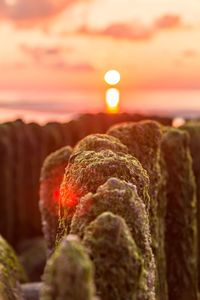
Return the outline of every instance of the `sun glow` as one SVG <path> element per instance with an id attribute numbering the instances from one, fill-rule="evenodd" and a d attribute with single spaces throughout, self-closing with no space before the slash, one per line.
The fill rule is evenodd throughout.
<path id="1" fill-rule="evenodd" d="M 114 88 L 109 88 L 106 92 L 106 107 L 108 112 L 111 113 L 118 113 L 119 111 L 120 94 L 118 89 Z"/>
<path id="2" fill-rule="evenodd" d="M 185 119 L 181 117 L 176 117 L 178 118 L 174 118 L 173 121 L 172 126 L 176 128 L 177 128 L 185 124 L 186 123 Z"/>
<path id="3" fill-rule="evenodd" d="M 7 5 L 11 5 L 9 6 L 15 5 L 17 0 L 7 0 L 5 1 Z"/>
<path id="4" fill-rule="evenodd" d="M 111 70 L 107 71 L 104 77 L 105 82 L 110 85 L 115 85 L 119 83 L 121 79 L 120 73 L 116 70 Z"/>

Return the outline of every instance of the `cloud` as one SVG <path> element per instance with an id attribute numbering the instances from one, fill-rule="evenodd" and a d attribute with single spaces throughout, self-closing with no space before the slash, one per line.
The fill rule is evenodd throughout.
<path id="1" fill-rule="evenodd" d="M 108 26 L 103 29 L 91 29 L 85 26 L 82 26 L 82 27 L 78 29 L 77 33 L 95 36 L 106 36 L 111 37 L 115 39 L 119 39 L 140 40 L 144 40 L 148 39 L 152 37 L 152 30 L 140 24 L 119 23 L 115 23 Z"/>
<path id="2" fill-rule="evenodd" d="M 97 70 L 90 64 L 86 63 L 79 63 L 73 64 L 75 63 L 70 63 L 63 61 L 58 61 L 58 62 L 51 64 L 51 68 L 65 71 L 72 72 L 79 72 L 83 73 L 88 72 L 93 72 Z"/>
<path id="3" fill-rule="evenodd" d="M 61 56 L 65 50 L 62 46 L 42 47 L 35 47 L 29 46 L 25 44 L 20 45 L 20 49 L 34 61 L 38 63 L 40 63 L 47 60 L 51 60 L 58 57 L 59 56 Z"/>
<path id="4" fill-rule="evenodd" d="M 193 58 L 197 56 L 198 56 L 198 52 L 196 50 L 192 49 L 187 49 L 182 52 L 184 53 L 182 53 L 185 58 Z"/>
<path id="5" fill-rule="evenodd" d="M 9 19 L 17 24 L 31 24 L 35 21 L 45 20 L 53 17 L 57 15 L 66 9 L 77 3 L 79 1 L 88 1 L 86 0 L 0 0 L 0 17 L 5 19 Z"/>
<path id="6" fill-rule="evenodd" d="M 61 46 L 47 47 L 33 47 L 22 44 L 20 48 L 24 53 L 30 57 L 33 63 L 37 65 L 37 64 L 46 68 L 63 71 L 74 72 L 93 72 L 96 70 L 91 64 L 85 63 L 71 63 L 67 62 L 64 58 L 64 54 L 71 51 L 72 49 L 65 48 Z"/>
<path id="7" fill-rule="evenodd" d="M 156 20 L 154 25 L 156 29 L 171 29 L 178 28 L 182 27 L 182 20 L 180 16 L 178 15 L 173 15 L 167 14 L 160 17 Z"/>
<path id="8" fill-rule="evenodd" d="M 162 16 L 158 18 L 148 27 L 139 22 L 125 23 L 114 23 L 102 29 L 93 29 L 86 26 L 80 27 L 77 31 L 78 34 L 83 34 L 92 36 L 109 37 L 116 39 L 125 39 L 129 40 L 136 41 L 148 40 L 152 38 L 160 31 L 167 29 L 174 29 L 178 28 L 180 29 L 187 28 L 183 22 L 182 18 L 178 15 L 172 15 L 168 14 Z"/>

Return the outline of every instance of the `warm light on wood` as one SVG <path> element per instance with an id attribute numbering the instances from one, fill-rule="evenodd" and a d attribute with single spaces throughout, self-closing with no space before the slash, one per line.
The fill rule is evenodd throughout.
<path id="1" fill-rule="evenodd" d="M 104 77 L 105 82 L 110 85 L 115 85 L 119 83 L 121 78 L 120 73 L 116 70 L 111 70 L 107 71 Z"/>
<path id="2" fill-rule="evenodd" d="M 119 90 L 115 88 L 111 88 L 106 91 L 106 103 L 107 111 L 111 113 L 118 113 L 119 111 L 120 95 Z"/>

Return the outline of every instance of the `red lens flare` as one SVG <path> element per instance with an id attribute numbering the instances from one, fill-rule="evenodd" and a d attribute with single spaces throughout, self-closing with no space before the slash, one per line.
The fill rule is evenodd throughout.
<path id="1" fill-rule="evenodd" d="M 71 189 L 70 190 L 68 189 L 66 197 L 63 199 L 61 199 L 61 203 L 63 207 L 67 208 L 71 208 L 75 207 L 78 203 L 78 198 L 76 194 L 77 193 L 73 193 L 75 192 Z"/>
<path id="2" fill-rule="evenodd" d="M 60 188 L 59 187 L 57 188 L 53 191 L 53 200 L 57 203 L 59 203 L 60 197 Z"/>

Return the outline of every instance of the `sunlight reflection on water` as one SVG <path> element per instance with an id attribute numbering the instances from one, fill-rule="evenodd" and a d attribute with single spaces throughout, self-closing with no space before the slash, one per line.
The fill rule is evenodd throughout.
<path id="1" fill-rule="evenodd" d="M 47 93 L 26 91 L 21 93 L 13 91 L 0 91 L 0 122 L 16 119 L 20 117 L 27 121 L 35 121 L 42 122 L 58 120 L 62 121 L 73 117 L 75 114 L 87 112 L 95 113 L 99 111 L 105 111 L 105 93 L 98 91 L 86 91 L 73 91 L 51 92 Z M 120 99 L 121 97 L 120 111 L 148 113 L 167 114 L 177 116 L 183 116 L 192 117 L 200 115 L 200 90 L 172 91 L 132 91 L 124 92 L 122 88 Z"/>

